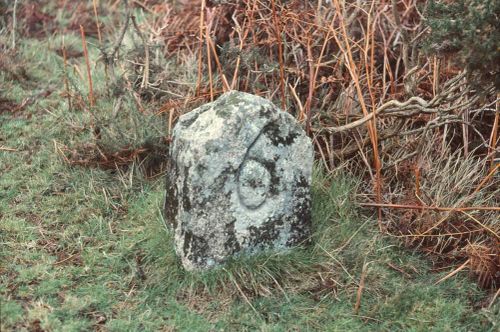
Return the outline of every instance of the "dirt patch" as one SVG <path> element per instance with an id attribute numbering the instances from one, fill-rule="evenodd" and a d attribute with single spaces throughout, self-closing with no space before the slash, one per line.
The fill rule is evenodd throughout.
<path id="1" fill-rule="evenodd" d="M 68 59 L 81 57 L 83 56 L 83 52 L 79 50 L 75 49 L 71 47 L 66 47 L 66 58 Z M 56 54 L 63 58 L 64 58 L 64 52 L 62 48 L 55 50 Z"/>
<path id="2" fill-rule="evenodd" d="M 37 4 L 27 4 L 22 7 L 20 14 L 20 17 L 23 22 L 24 33 L 27 37 L 40 38 L 46 37 L 47 35 L 52 33 L 56 30 L 55 23 L 55 17 L 44 12 L 41 6 Z"/>
<path id="3" fill-rule="evenodd" d="M 19 108 L 20 110 L 20 105 L 14 102 L 13 100 L 3 97 L 0 96 L 0 115 L 2 115 L 6 113 L 15 113 Z"/>
<path id="4" fill-rule="evenodd" d="M 4 81 L 16 81 L 28 86 L 29 89 L 33 85 L 29 83 L 31 79 L 26 69 L 26 63 L 20 59 L 17 55 L 15 51 L 7 51 L 0 53 L 0 69 L 5 75 Z"/>
<path id="5" fill-rule="evenodd" d="M 87 167 L 95 167 L 108 170 L 122 169 L 126 169 L 135 163 L 144 173 L 148 177 L 154 177 L 161 174 L 165 171 L 168 150 L 166 145 L 160 144 L 146 143 L 138 147 L 133 147 L 127 146 L 111 150 L 98 144 L 91 143 L 82 145 L 72 149 L 66 146 L 60 145 L 59 150 L 63 158 L 68 164 Z"/>

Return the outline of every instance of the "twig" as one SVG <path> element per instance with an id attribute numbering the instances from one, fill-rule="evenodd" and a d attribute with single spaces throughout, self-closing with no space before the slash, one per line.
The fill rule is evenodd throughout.
<path id="1" fill-rule="evenodd" d="M 97 7 L 96 0 L 93 0 L 93 7 L 96 23 L 97 30 L 98 34 L 99 45 L 102 46 L 102 39 L 101 35 L 99 19 L 98 18 Z"/>
<path id="2" fill-rule="evenodd" d="M 488 310 L 489 309 L 492 307 L 500 293 L 500 287 L 496 292 L 488 306 Z"/>
<path id="3" fill-rule="evenodd" d="M 208 61 L 211 62 L 211 54 L 213 51 L 213 56 L 222 81 L 223 87 L 223 91 L 226 92 L 231 89 L 228 82 L 223 70 L 222 66 L 219 60 L 215 46 L 213 41 L 210 35 L 212 28 L 213 20 L 214 18 L 213 11 L 207 9 L 207 25 L 205 31 L 205 37 L 207 45 L 207 49 Z"/>
<path id="4" fill-rule="evenodd" d="M 113 48 L 113 50 L 110 56 L 105 55 L 105 60 L 106 62 L 111 64 L 114 62 L 114 58 L 115 58 L 123 41 L 126 31 L 127 31 L 131 15 L 130 14 L 130 8 L 127 7 L 127 10 L 125 22 L 120 33 L 119 37 L 116 42 Z M 127 4 L 127 1 L 125 1 L 125 4 Z"/>
<path id="5" fill-rule="evenodd" d="M 78 255 L 79 254 L 78 252 L 65 258 L 59 261 L 53 263 L 53 265 L 59 265 L 63 263 L 72 259 Z"/>
<path id="6" fill-rule="evenodd" d="M 500 211 L 500 207 L 476 206 L 478 207 L 456 207 L 458 208 L 448 207 L 427 206 L 411 205 L 394 204 L 386 203 L 360 203 L 361 206 L 379 207 L 383 207 L 401 209 L 429 210 L 444 211 Z"/>
<path id="7" fill-rule="evenodd" d="M 299 109 L 299 116 L 302 116 L 304 113 L 304 107 L 298 96 L 296 92 L 295 87 L 294 87 L 289 83 L 288 85 L 292 95 L 294 98 L 296 102 Z"/>
<path id="8" fill-rule="evenodd" d="M 82 25 L 80 25 L 80 29 L 81 35 L 84 54 L 87 70 L 87 74 L 89 82 L 89 98 L 90 106 L 92 107 L 94 106 L 94 102 L 93 87 L 91 73 L 90 64 L 86 42 L 84 29 Z"/>
<path id="9" fill-rule="evenodd" d="M 465 268 L 470 261 L 470 259 L 469 259 L 463 263 L 463 264 L 453 271 L 444 277 L 438 280 L 435 284 L 436 285 L 450 278 L 455 275 L 459 272 Z"/>
<path id="10" fill-rule="evenodd" d="M 280 82 L 281 102 L 282 110 L 286 110 L 285 87 L 284 67 L 283 58 L 283 47 L 281 35 L 281 27 L 276 11 L 275 0 L 271 0 L 271 6 L 274 23 L 274 28 L 276 39 L 278 46 L 278 58 L 280 70 Z"/>
<path id="11" fill-rule="evenodd" d="M 409 53 L 410 45 L 408 36 L 407 32 L 403 27 L 401 23 L 400 16 L 397 7 L 397 0 L 391 0 L 392 10 L 393 15 L 396 26 L 401 36 L 402 44 L 402 58 L 404 67 L 406 72 L 403 79 L 406 92 L 409 95 L 413 95 L 414 93 L 416 83 L 413 76 L 417 69 L 409 59 Z"/>
<path id="12" fill-rule="evenodd" d="M 205 35 L 205 39 L 207 56 L 207 60 L 209 79 L 210 99 L 212 101 L 214 100 L 213 83 L 212 69 L 211 60 L 211 52 L 209 42 L 209 31 L 211 27 L 212 20 L 208 20 L 209 23 L 206 24 L 204 29 Z M 208 15 L 207 14 L 207 19 L 209 18 Z M 212 19 L 213 19 L 213 17 L 209 17 Z"/>
<path id="13" fill-rule="evenodd" d="M 96 24 L 97 30 L 97 36 L 99 39 L 99 46 L 102 51 L 102 42 L 101 29 L 99 21 L 99 16 L 97 13 L 97 0 L 93 0 L 92 2 L 94 6 L 95 26 Z M 108 61 L 104 61 L 104 73 L 106 86 L 106 90 L 109 97 L 111 94 L 109 88 L 109 80 L 108 65 Z"/>
<path id="14" fill-rule="evenodd" d="M 497 93 L 496 108 L 495 115 L 492 132 L 491 131 L 490 140 L 489 147 L 488 147 L 490 158 L 490 169 L 494 168 L 494 151 L 497 144 L 497 138 L 499 126 L 500 110 L 500 93 Z"/>
<path id="15" fill-rule="evenodd" d="M 231 88 L 223 71 L 223 69 L 216 51 L 213 41 L 209 35 L 207 40 L 213 53 L 214 57 L 223 85 L 223 91 L 226 92 L 230 90 L 231 90 Z"/>
<path id="16" fill-rule="evenodd" d="M 309 90 L 307 99 L 304 107 L 306 118 L 306 125 L 305 127 L 306 133 L 310 135 L 311 131 L 311 110 L 312 106 L 315 87 L 316 75 L 318 71 L 314 69 L 313 57 L 310 38 L 308 38 L 307 47 L 307 59 L 309 70 Z M 320 63 L 322 55 L 321 54 L 318 60 L 318 64 Z"/>
<path id="17" fill-rule="evenodd" d="M 369 263 L 364 263 L 363 266 L 359 284 L 356 297 L 356 302 L 354 308 L 354 314 L 358 314 L 361 303 L 361 299 L 363 290 L 365 285 L 365 281 L 367 273 Z"/>
<path id="18" fill-rule="evenodd" d="M 477 219 L 470 214 L 462 210 L 463 211 L 459 211 L 464 214 L 472 220 L 478 224 L 484 229 L 488 231 L 492 234 L 499 240 L 500 240 L 500 235 L 498 234 L 493 230 L 482 223 Z"/>
<path id="19" fill-rule="evenodd" d="M 146 90 L 149 84 L 149 61 L 150 63 L 149 56 L 149 48 L 146 40 L 144 36 L 138 26 L 135 16 L 132 15 L 131 18 L 133 24 L 136 31 L 143 43 L 145 52 L 145 57 L 143 73 L 141 84 L 141 88 Z"/>
<path id="20" fill-rule="evenodd" d="M 203 68 L 202 63 L 203 65 L 203 51 L 202 53 L 203 46 L 205 22 L 205 16 L 206 0 L 202 0 L 201 3 L 200 15 L 199 28 L 199 36 L 198 59 L 198 69 L 196 89 L 196 95 L 199 96 L 201 88 L 202 72 Z"/>
<path id="21" fill-rule="evenodd" d="M 156 12 L 151 9 L 147 7 L 147 5 L 143 2 L 137 0 L 133 0 L 133 2 L 151 14 L 157 14 Z"/>
<path id="22" fill-rule="evenodd" d="M 370 113 L 366 114 L 361 118 L 345 125 L 334 127 L 323 127 L 318 131 L 323 132 L 325 131 L 333 133 L 341 132 L 354 129 L 370 121 L 375 117 L 380 116 L 393 116 L 397 117 L 408 118 L 420 113 L 429 114 L 434 114 L 441 112 L 442 114 L 449 113 L 457 109 L 465 109 L 469 107 L 479 99 L 475 97 L 464 103 L 445 108 L 441 107 L 441 102 L 444 102 L 444 94 L 450 91 L 446 91 L 436 96 L 431 101 L 426 101 L 420 97 L 414 96 L 403 102 L 395 100 L 391 100 L 378 107 L 376 110 Z M 404 135 L 417 133 L 423 130 L 423 128 L 419 128 L 412 131 L 407 131 Z M 429 129 L 446 124 L 444 123 L 437 123 Z M 458 122 L 465 123 L 457 118 L 454 122 Z M 445 119 L 443 116 L 437 119 Z M 479 132 L 475 132 L 481 135 Z"/>
<path id="23" fill-rule="evenodd" d="M 496 164 L 496 166 L 492 168 L 486 176 L 479 184 L 474 191 L 473 194 L 477 193 L 492 177 L 500 167 L 500 163 L 498 164 Z"/>
<path id="24" fill-rule="evenodd" d="M 68 110 L 71 111 L 72 109 L 71 95 L 69 89 L 68 75 L 67 68 L 67 54 L 66 50 L 64 36 L 63 39 L 63 44 L 62 48 L 63 58 L 63 66 L 64 84 L 68 101 Z"/>
<path id="25" fill-rule="evenodd" d="M 16 45 L 16 34 L 17 16 L 16 18 L 17 6 L 18 0 L 15 0 L 14 2 L 13 11 L 12 33 L 12 49 L 15 49 Z"/>
<path id="26" fill-rule="evenodd" d="M 338 45 L 342 50 L 346 58 L 346 60 L 349 64 L 347 67 L 350 74 L 354 82 L 359 102 L 364 115 L 367 116 L 369 115 L 359 81 L 359 77 L 357 72 L 350 45 L 345 25 L 343 19 L 340 19 L 341 30 L 344 41 L 345 50 L 343 49 L 342 44 L 336 35 L 336 31 L 332 26 L 333 35 Z M 374 165 L 376 173 L 376 178 L 374 191 L 375 191 L 377 202 L 381 202 L 381 168 L 382 166 L 378 150 L 378 138 L 375 119 L 375 113 L 372 117 L 372 121 L 367 123 L 368 131 L 373 150 L 374 161 Z M 378 220 L 379 230 L 382 231 L 381 213 L 381 209 L 378 209 Z M 339 0 L 333 0 L 338 13 L 342 13 L 340 7 Z"/>
<path id="27" fill-rule="evenodd" d="M 13 148 L 6 147 L 4 146 L 0 146 L 0 151 L 16 152 L 18 151 L 17 149 Z"/>
<path id="28" fill-rule="evenodd" d="M 407 272 L 401 268 L 390 262 L 388 262 L 387 265 L 393 269 L 399 272 L 408 278 L 412 278 L 412 275 L 411 275 Z"/>
<path id="29" fill-rule="evenodd" d="M 234 14 L 233 13 L 232 19 L 236 28 L 235 29 L 238 35 L 239 43 L 239 50 L 234 72 L 231 84 L 231 89 L 234 90 L 236 86 L 241 59 L 241 53 L 244 45 L 244 41 L 246 40 L 249 30 L 250 29 L 245 29 L 245 31 L 242 36 L 242 28 L 236 18 Z M 247 4 L 248 6 L 251 4 Z"/>

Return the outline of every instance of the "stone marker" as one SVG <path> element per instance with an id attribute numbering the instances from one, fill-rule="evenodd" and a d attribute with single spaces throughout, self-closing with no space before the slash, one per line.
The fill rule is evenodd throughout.
<path id="1" fill-rule="evenodd" d="M 167 193 L 164 207 L 166 219 L 174 233 L 176 253 L 180 256 L 183 266 L 188 270 L 209 268 L 218 265 L 237 253 L 254 254 L 264 249 L 284 248 L 307 242 L 310 236 L 311 214 L 310 191 L 313 156 L 312 142 L 292 116 L 280 110 L 269 101 L 257 96 L 240 92 L 232 91 L 226 93 L 215 101 L 204 105 L 180 117 L 173 131 L 167 180 Z"/>

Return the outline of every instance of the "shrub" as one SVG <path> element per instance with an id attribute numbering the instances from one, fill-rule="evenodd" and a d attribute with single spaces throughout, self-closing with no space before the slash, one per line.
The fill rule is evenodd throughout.
<path id="1" fill-rule="evenodd" d="M 430 30 L 430 34 L 424 43 L 424 48 L 431 53 L 442 55 L 458 55 L 453 58 L 456 63 L 466 68 L 474 77 L 475 83 L 489 83 L 493 81 L 497 90 L 500 88 L 500 33 L 498 27 L 500 8 L 500 2 L 493 0 L 459 0 L 455 1 L 431 0 L 428 5 L 426 17 L 426 23 Z"/>

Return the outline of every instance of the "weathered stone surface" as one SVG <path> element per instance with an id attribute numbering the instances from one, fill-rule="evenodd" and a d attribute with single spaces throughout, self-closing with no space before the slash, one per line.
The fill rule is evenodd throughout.
<path id="1" fill-rule="evenodd" d="M 238 253 L 256 253 L 264 249 L 288 247 L 309 241 L 311 219 L 310 189 L 313 157 L 312 143 L 292 116 L 279 110 L 270 102 L 260 97 L 240 92 L 232 91 L 223 95 L 214 102 L 204 105 L 180 117 L 174 129 L 170 153 L 170 164 L 167 179 L 167 194 L 165 202 L 166 219 L 174 233 L 176 251 L 187 270 L 208 268 L 224 262 L 228 257 Z"/>

